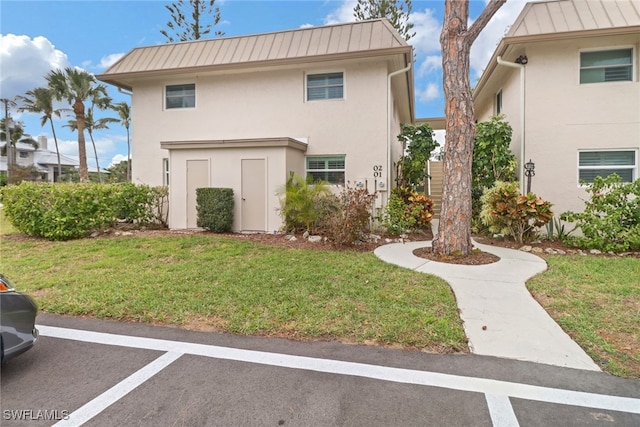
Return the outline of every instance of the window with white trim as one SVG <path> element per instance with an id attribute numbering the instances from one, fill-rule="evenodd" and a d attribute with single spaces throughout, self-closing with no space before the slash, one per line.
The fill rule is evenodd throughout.
<path id="1" fill-rule="evenodd" d="M 585 51 L 580 53 L 580 83 L 583 84 L 604 82 L 627 81 L 632 81 L 633 71 L 633 48 L 596 51 Z"/>
<path id="2" fill-rule="evenodd" d="M 166 109 L 195 108 L 195 84 L 181 84 L 179 85 L 167 85 L 165 89 L 165 105 Z"/>
<path id="3" fill-rule="evenodd" d="M 495 100 L 495 113 L 496 115 L 500 115 L 502 112 L 502 90 L 501 90 L 497 92 Z"/>
<path id="4" fill-rule="evenodd" d="M 165 186 L 169 186 L 169 176 L 170 178 L 169 171 L 169 159 L 167 158 L 163 158 L 163 185 Z"/>
<path id="5" fill-rule="evenodd" d="M 336 73 L 308 74 L 306 77 L 306 96 L 308 101 L 334 99 L 344 99 L 344 72 L 334 72 Z"/>
<path id="6" fill-rule="evenodd" d="M 606 177 L 611 174 L 615 173 L 620 176 L 623 182 L 632 182 L 637 179 L 638 163 L 638 156 L 636 150 L 619 150 L 615 151 L 612 150 L 608 151 L 579 151 L 579 178 L 580 182 L 592 183 L 596 176 Z"/>
<path id="7" fill-rule="evenodd" d="M 344 185 L 345 181 L 345 156 L 328 156 L 324 157 L 306 157 L 306 174 L 311 177 L 314 181 L 321 180 L 331 184 Z"/>

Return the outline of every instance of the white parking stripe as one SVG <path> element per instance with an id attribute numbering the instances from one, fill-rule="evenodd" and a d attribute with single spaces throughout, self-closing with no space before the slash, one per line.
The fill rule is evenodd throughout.
<path id="1" fill-rule="evenodd" d="M 508 396 L 503 396 L 491 394 L 485 394 L 486 399 L 491 419 L 494 427 L 519 427 L 519 424 Z"/>
<path id="2" fill-rule="evenodd" d="M 363 377 L 395 382 L 446 388 L 455 390 L 475 392 L 559 404 L 618 411 L 636 414 L 640 414 L 640 399 L 566 390 L 497 380 L 381 366 L 336 360 L 315 358 L 192 343 L 104 333 L 47 326 L 37 326 L 43 336 L 103 344 L 204 356 L 229 360 L 329 373 Z"/>
<path id="3" fill-rule="evenodd" d="M 70 426 L 80 426 L 97 415 L 140 385 L 145 382 L 177 359 L 183 354 L 169 351 L 139 370 L 86 404 L 70 414 L 68 418 L 60 421 L 54 425 L 55 427 Z"/>

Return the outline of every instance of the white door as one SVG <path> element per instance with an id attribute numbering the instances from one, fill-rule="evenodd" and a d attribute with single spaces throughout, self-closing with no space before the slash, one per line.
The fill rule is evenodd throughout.
<path id="1" fill-rule="evenodd" d="M 244 231 L 266 231 L 266 171 L 264 159 L 243 159 L 241 167 L 242 171 L 241 206 L 241 216 L 242 224 L 241 229 Z"/>

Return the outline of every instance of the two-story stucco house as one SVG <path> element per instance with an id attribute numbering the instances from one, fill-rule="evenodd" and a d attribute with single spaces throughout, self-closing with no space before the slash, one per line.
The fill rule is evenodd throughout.
<path id="1" fill-rule="evenodd" d="M 581 182 L 591 182 L 595 176 L 618 173 L 625 182 L 639 179 L 640 121 L 640 83 L 638 67 L 640 46 L 640 3 L 635 0 L 555 0 L 527 4 L 496 49 L 473 93 L 477 120 L 484 121 L 496 114 L 503 114 L 514 129 L 512 148 L 522 165 L 530 160 L 535 164 L 535 175 L 532 179 L 531 191 L 554 203 L 557 215 L 567 210 L 582 211 L 587 195 Z M 523 186 L 527 183 L 521 168 L 520 177 Z"/>
<path id="2" fill-rule="evenodd" d="M 301 176 L 311 175 L 337 185 L 366 185 L 370 191 L 379 190 L 378 205 L 385 204 L 388 191 L 395 178 L 392 164 L 400 157 L 402 148 L 396 139 L 402 123 L 411 123 L 414 117 L 413 94 L 412 49 L 385 19 L 246 36 L 213 39 L 135 48 L 98 78 L 132 93 L 133 140 L 132 145 L 132 177 L 134 182 L 155 186 L 169 185 L 169 226 L 173 229 L 195 228 L 197 219 L 195 189 L 201 187 L 232 187 L 235 197 L 234 230 L 272 232 L 282 226 L 278 193 L 292 171 Z"/>

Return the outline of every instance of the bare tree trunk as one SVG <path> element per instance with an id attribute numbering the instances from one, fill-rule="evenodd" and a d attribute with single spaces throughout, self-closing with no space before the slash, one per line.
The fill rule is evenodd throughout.
<path id="1" fill-rule="evenodd" d="M 474 139 L 475 133 L 474 111 L 469 79 L 469 59 L 471 46 L 480 32 L 486 25 L 490 19 L 506 0 L 492 0 L 471 27 L 467 30 L 469 0 L 445 0 L 445 12 L 443 28 L 440 37 L 442 52 L 446 123 L 446 139 L 444 161 L 444 181 L 441 214 L 437 234 L 433 242 L 434 252 L 441 255 L 461 254 L 466 255 L 470 254 L 472 249 L 471 236 L 471 177 Z"/>

